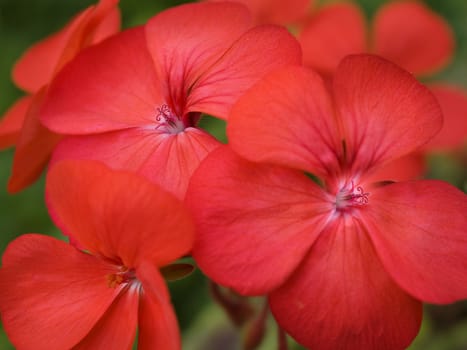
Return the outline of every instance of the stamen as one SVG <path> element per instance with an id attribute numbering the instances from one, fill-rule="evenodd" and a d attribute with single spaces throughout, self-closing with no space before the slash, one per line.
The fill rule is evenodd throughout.
<path id="1" fill-rule="evenodd" d="M 370 194 L 369 192 L 365 192 L 362 186 L 355 187 L 354 183 L 352 180 L 350 189 L 346 188 L 341 189 L 336 195 L 336 202 L 335 202 L 337 209 L 342 209 L 346 208 L 350 206 L 361 206 L 369 203 L 368 197 Z"/>
<path id="2" fill-rule="evenodd" d="M 167 104 L 163 104 L 162 106 L 157 108 L 158 116 L 157 114 L 156 119 L 158 122 L 167 123 L 165 122 L 171 123 L 175 122 L 173 121 L 174 117 L 170 109 Z"/>
<path id="3" fill-rule="evenodd" d="M 345 201 L 346 200 L 349 201 L 353 204 L 357 204 L 359 205 L 368 203 L 368 197 L 369 193 L 368 192 L 364 192 L 363 188 L 359 185 L 356 189 L 356 192 L 353 192 L 343 197 Z M 351 191 L 354 191 L 353 187 Z"/>
<path id="4" fill-rule="evenodd" d="M 136 275 L 134 270 L 130 270 L 126 267 L 122 266 L 120 272 L 115 273 L 106 275 L 106 277 L 107 283 L 109 288 L 115 288 L 121 284 L 123 283 L 127 283 L 132 281 L 136 279 Z"/>
<path id="5" fill-rule="evenodd" d="M 180 132 L 184 130 L 184 125 L 180 118 L 172 112 L 167 104 L 163 104 L 161 107 L 157 107 L 157 113 L 156 120 L 158 123 L 155 130 L 160 130 L 164 132 L 175 134 Z"/>

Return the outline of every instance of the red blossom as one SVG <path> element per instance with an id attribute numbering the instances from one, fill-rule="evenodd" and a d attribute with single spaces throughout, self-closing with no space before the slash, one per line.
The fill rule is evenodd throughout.
<path id="1" fill-rule="evenodd" d="M 48 174 L 46 187 L 48 206 L 57 224 L 78 243 L 82 250 L 57 239 L 37 234 L 25 234 L 9 244 L 3 256 L 0 272 L 0 311 L 4 329 L 17 349 L 128 349 L 132 347 L 138 326 L 138 349 L 180 349 L 180 337 L 175 316 L 167 289 L 159 269 L 191 251 L 193 236 L 193 226 L 188 213 L 180 202 L 145 179 L 129 173 L 113 171 L 94 161 L 63 161 L 55 165 Z"/>
<path id="2" fill-rule="evenodd" d="M 131 170 L 144 175 L 183 199 L 189 178 L 202 159 L 220 144 L 214 137 L 196 126 L 202 112 L 226 120 L 230 108 L 237 98 L 262 76 L 271 70 L 289 64 L 300 64 L 301 52 L 298 43 L 286 30 L 275 26 L 263 26 L 251 28 L 249 13 L 244 6 L 232 3 L 198 3 L 171 8 L 156 15 L 143 27 L 128 30 L 86 51 L 63 70 L 54 81 L 41 113 L 41 121 L 52 130 L 58 133 L 73 135 L 64 139 L 57 148 L 54 158 L 96 159 L 104 162 L 114 168 Z"/>
<path id="3" fill-rule="evenodd" d="M 9 192 L 17 192 L 28 186 L 40 176 L 50 157 L 51 152 L 59 140 L 60 136 L 46 129 L 38 120 L 38 113 L 48 86 L 58 72 L 85 47 L 96 43 L 117 32 L 120 26 L 120 15 L 117 5 L 119 0 L 101 0 L 98 4 L 87 8 L 77 15 L 60 31 L 37 43 L 27 50 L 16 63 L 13 72 L 13 79 L 16 85 L 29 94 L 19 99 L 6 113 L 0 123 L 0 148 L 16 146 L 11 177 L 8 186 Z"/>
<path id="4" fill-rule="evenodd" d="M 436 73 L 447 65 L 452 59 L 455 44 L 453 34 L 449 24 L 445 20 L 422 3 L 414 1 L 398 1 L 386 4 L 379 9 L 371 23 L 367 24 L 360 8 L 350 3 L 335 4 L 324 6 L 316 12 L 311 14 L 298 35 L 299 40 L 303 48 L 305 65 L 317 70 L 327 77 L 332 76 L 340 60 L 347 55 L 367 52 L 377 54 L 394 62 L 417 76 L 421 77 Z M 429 86 L 438 99 L 443 111 L 445 122 L 440 136 L 425 146 L 424 152 L 453 150 L 465 143 L 467 135 L 467 93 L 460 88 L 446 83 L 437 83 Z M 419 173 L 413 173 L 416 165 L 410 165 L 406 159 L 387 167 L 398 179 L 417 178 L 426 166 L 422 166 Z"/>
<path id="5" fill-rule="evenodd" d="M 198 232 L 192 252 L 201 269 L 216 282 L 232 288 L 245 295 L 269 294 L 270 306 L 280 326 L 301 343 L 312 349 L 405 349 L 418 333 L 422 314 L 421 302 L 448 303 L 467 297 L 467 240 L 465 236 L 467 201 L 464 193 L 441 181 L 412 181 L 396 183 L 387 178 L 374 178 L 379 168 L 420 148 L 436 134 L 442 123 L 441 110 L 433 95 L 408 73 L 391 63 L 376 56 L 358 55 L 346 57 L 338 66 L 330 93 L 322 79 L 315 72 L 299 67 L 282 69 L 266 76 L 244 95 L 232 109 L 227 131 L 231 147 L 238 155 L 224 145 L 207 157 L 194 174 L 185 199 L 194 214 Z M 319 186 L 303 172 L 315 174 L 321 179 L 324 187 Z"/>

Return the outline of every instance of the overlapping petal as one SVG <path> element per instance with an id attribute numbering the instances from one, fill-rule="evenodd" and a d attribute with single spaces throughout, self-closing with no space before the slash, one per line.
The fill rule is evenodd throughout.
<path id="1" fill-rule="evenodd" d="M 70 349 L 84 337 L 102 316 L 121 291 L 119 287 L 110 289 L 104 276 L 116 272 L 116 267 L 100 259 L 82 252 L 67 244 L 50 237 L 32 234 L 22 236 L 11 243 L 4 254 L 0 271 L 0 311 L 4 327 L 12 343 L 19 349 Z"/>
<path id="2" fill-rule="evenodd" d="M 64 65 L 70 61 L 82 50 L 87 47 L 98 42 L 119 31 L 120 27 L 120 13 L 118 7 L 118 0 L 102 0 L 95 6 L 90 7 L 91 11 L 76 28 L 72 33 L 66 44 L 58 62 L 57 63 L 55 69 L 55 73 L 62 69 Z"/>
<path id="3" fill-rule="evenodd" d="M 330 171 L 337 168 L 341 140 L 338 134 L 338 126 L 331 100 L 322 80 L 317 74 L 304 68 L 296 67 L 290 67 L 269 74 L 246 93 L 233 108 L 229 120 L 227 131 L 231 147 L 242 156 L 252 161 L 265 162 L 296 168 L 320 175 L 328 175 Z"/>
<path id="4" fill-rule="evenodd" d="M 326 199 L 324 192 L 308 178 L 299 172 L 272 166 L 251 163 L 237 156 L 226 145 L 210 154 L 193 176 L 187 195 L 186 202 L 193 213 L 198 230 L 193 251 L 193 255 L 201 269 L 216 282 L 235 289 L 243 294 L 256 295 L 267 293 L 281 284 L 297 266 L 316 238 L 327 219 L 332 203 Z"/>
<path id="5" fill-rule="evenodd" d="M 34 93 L 39 90 L 42 86 L 48 84 L 53 76 L 60 59 L 73 34 L 92 12 L 92 8 L 89 7 L 74 18 L 65 28 L 41 41 L 29 48 L 17 62 L 13 71 L 13 79 L 16 85 L 27 92 Z"/>
<path id="6" fill-rule="evenodd" d="M 157 113 L 156 107 L 162 104 L 163 100 L 151 58 L 146 48 L 145 32 L 142 26 L 126 31 L 84 51 L 58 74 L 51 85 L 42 109 L 40 117 L 43 124 L 53 131 L 62 134 L 82 134 L 97 133 L 128 128 L 128 127 L 154 125 Z"/>
<path id="7" fill-rule="evenodd" d="M 226 120 L 230 109 L 240 96 L 263 76 L 268 72 L 286 65 L 299 65 L 301 61 L 301 50 L 298 42 L 283 28 L 275 26 L 260 26 L 250 30 L 243 35 L 209 68 L 198 78 L 191 88 L 187 103 L 188 111 L 200 111 Z M 251 54 L 257 52 L 261 54 Z"/>
<path id="8" fill-rule="evenodd" d="M 137 272 L 139 281 L 141 281 L 143 290 L 140 298 L 139 313 L 139 321 L 138 350 L 164 349 L 171 350 L 177 350 L 181 349 L 179 330 L 176 317 L 172 306 L 170 302 L 168 290 L 162 277 L 151 263 L 143 262 L 139 267 Z"/>
<path id="9" fill-rule="evenodd" d="M 127 171 L 135 172 L 139 170 L 147 159 L 148 159 L 161 143 L 162 139 L 153 134 L 142 129 L 133 128 L 128 130 L 111 132 L 95 135 L 73 136 L 66 137 L 59 143 L 54 151 L 50 164 L 52 165 L 62 160 L 95 160 L 104 163 L 111 168 L 118 170 L 124 169 Z"/>
<path id="10" fill-rule="evenodd" d="M 445 20 L 419 1 L 399 1 L 386 4 L 377 13 L 374 20 L 373 52 L 378 54 L 396 63 L 416 75 L 421 75 L 435 72 L 447 64 L 453 55 L 454 45 L 454 37 L 449 25 Z"/>
<path id="11" fill-rule="evenodd" d="M 92 29 L 92 38 L 91 40 L 92 44 L 96 44 L 112 35 L 117 33 L 120 29 L 121 25 L 121 17 L 119 8 L 117 7 L 119 0 L 100 0 L 96 7 L 94 15 L 90 25 Z"/>
<path id="12" fill-rule="evenodd" d="M 220 142 L 202 129 L 192 128 L 188 128 L 183 132 L 165 139 L 152 157 L 148 158 L 144 165 L 140 170 L 140 173 L 156 183 L 166 190 L 174 194 L 182 200 L 185 196 L 190 178 L 201 162 L 207 155 L 215 149 L 220 146 Z"/>
<path id="13" fill-rule="evenodd" d="M 251 26 L 251 19 L 247 8 L 239 4 L 226 3 L 198 3 L 188 4 L 168 9 L 150 19 L 145 27 L 148 47 L 152 57 L 157 74 L 161 82 L 164 98 L 178 116 L 183 116 L 185 111 L 179 108 L 186 106 L 186 96 L 198 77 L 204 73 L 213 63 L 217 61 L 239 36 Z"/>
<path id="14" fill-rule="evenodd" d="M 101 0 L 97 6 L 90 6 L 77 15 L 60 31 L 39 42 L 26 51 L 16 64 L 13 73 L 13 78 L 16 84 L 26 91 L 33 93 L 37 91 L 43 86 L 49 83 L 55 74 L 81 50 L 92 43 L 96 43 L 108 36 L 117 32 L 120 26 L 120 15 L 117 7 L 118 0 Z"/>
<path id="15" fill-rule="evenodd" d="M 120 294 L 107 310 L 103 316 L 81 342 L 72 349 L 76 350 L 103 349 L 129 350 L 133 348 L 138 317 L 138 306 L 139 292 L 137 287 L 129 286 L 122 289 Z"/>
<path id="16" fill-rule="evenodd" d="M 445 150 L 454 149 L 462 146 L 467 140 L 467 92 L 459 87 L 443 83 L 438 83 L 429 85 L 430 90 L 431 90 L 440 104 L 443 114 L 443 126 L 440 132 L 426 145 L 426 149 L 433 150 Z"/>
<path id="17" fill-rule="evenodd" d="M 30 105 L 32 100 L 32 96 L 24 96 L 16 101 L 7 111 L 4 115 L 0 122 L 0 149 L 4 149 L 11 146 L 15 145 L 17 141 L 22 128 L 26 113 Z"/>
<path id="18" fill-rule="evenodd" d="M 376 250 L 386 270 L 402 288 L 418 299 L 432 303 L 448 303 L 467 297 L 467 286 L 465 282 L 467 278 L 467 238 L 465 231 L 467 224 L 467 200 L 465 194 L 450 185 L 440 181 L 425 181 L 403 182 L 381 187 L 371 192 L 369 205 L 364 218 Z"/>
<path id="19" fill-rule="evenodd" d="M 95 6 L 91 6 L 80 13 L 60 31 L 41 41 L 27 50 L 17 63 L 13 72 L 13 78 L 16 84 L 34 95 L 25 98 L 20 101 L 31 100 L 30 107 L 26 108 L 26 104 L 15 105 L 0 127 L 0 147 L 5 141 L 9 145 L 17 142 L 12 176 L 7 187 L 10 192 L 16 192 L 31 184 L 38 178 L 46 164 L 54 147 L 60 138 L 42 126 L 39 121 L 38 117 L 48 85 L 58 71 L 84 48 L 101 40 L 118 31 L 120 26 L 120 15 L 117 5 L 119 0 L 102 0 Z"/>
<path id="20" fill-rule="evenodd" d="M 218 141 L 201 129 L 189 128 L 179 134 L 169 135 L 157 133 L 151 129 L 133 128 L 124 130 L 95 135 L 70 137 L 65 138 L 57 147 L 52 158 L 53 163 L 62 159 L 91 159 L 101 161 L 112 168 L 136 172 L 143 175 L 166 190 L 183 199 L 191 176 L 205 156 L 220 145 Z"/>
<path id="21" fill-rule="evenodd" d="M 323 7 L 308 19 L 299 33 L 298 38 L 303 48 L 304 64 L 326 75 L 332 75 L 339 63 L 346 55 L 366 52 L 368 48 L 366 34 L 366 26 L 364 16 L 359 7 L 350 3 L 339 3 Z"/>
<path id="22" fill-rule="evenodd" d="M 141 261 L 146 259 L 158 266 L 162 266 L 190 251 L 193 239 L 193 226 L 188 213 L 180 201 L 142 177 L 126 172 L 116 172 L 95 161 L 63 161 L 53 166 L 48 174 L 46 186 L 47 203 L 55 223 L 68 235 L 72 237 L 84 248 L 95 254 L 104 256 L 115 261 L 121 261 L 124 266 L 135 267 Z"/>
<path id="23" fill-rule="evenodd" d="M 302 264 L 282 287 L 270 294 L 271 309 L 279 324 L 284 329 L 302 344 L 311 349 L 330 350 L 338 349 L 355 350 L 363 349 L 374 350 L 401 350 L 406 348 L 417 334 L 421 323 L 422 307 L 421 303 L 402 291 L 391 279 L 378 259 L 366 232 L 357 219 L 347 217 L 348 221 L 336 220 L 321 234 Z"/>
<path id="24" fill-rule="evenodd" d="M 346 147 L 346 157 L 345 161 L 351 168 L 353 174 L 363 172 L 373 167 L 398 158 L 415 150 L 427 142 L 440 130 L 442 123 L 442 115 L 440 107 L 432 93 L 428 89 L 418 82 L 408 73 L 390 62 L 376 56 L 368 55 L 347 56 L 339 66 L 336 73 L 333 86 L 335 95 L 336 107 L 343 125 L 343 141 Z"/>
<path id="25" fill-rule="evenodd" d="M 49 160 L 51 153 L 62 136 L 51 132 L 39 122 L 38 116 L 45 94 L 45 87 L 33 96 L 28 108 L 16 146 L 13 161 L 12 171 L 8 184 L 8 192 L 15 193 L 20 191 L 31 184 L 38 179 Z"/>

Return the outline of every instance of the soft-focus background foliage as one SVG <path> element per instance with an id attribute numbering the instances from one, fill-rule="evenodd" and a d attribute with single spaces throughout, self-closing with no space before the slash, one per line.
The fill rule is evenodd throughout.
<path id="1" fill-rule="evenodd" d="M 10 80 L 10 71 L 15 61 L 27 47 L 63 26 L 78 11 L 93 3 L 93 0 L 42 0 L 38 1 L 24 0 L 0 0 L 0 116 L 4 113 L 8 107 L 21 93 Z M 240 349 L 240 342 L 229 322 L 220 309 L 210 301 L 206 280 L 198 270 L 192 275 L 184 280 L 170 283 L 172 294 L 183 334 L 183 349 L 190 350 Z M 13 152 L 0 152 L 0 255 L 10 241 L 22 233 L 35 232 L 56 235 L 61 235 L 49 219 L 43 201 L 43 179 L 30 188 L 14 196 L 7 195 L 6 186 L 9 175 Z M 448 306 L 427 306 L 422 331 L 412 346 L 411 350 L 467 350 L 467 306 L 466 302 Z M 453 27 L 458 45 L 456 55 L 452 64 L 432 79 L 441 78 L 458 84 L 467 89 L 467 0 L 427 0 L 426 3 L 449 21 Z M 180 0 L 121 0 L 124 28 L 144 23 L 149 18 L 165 8 L 187 2 Z M 442 155 L 432 157 L 430 176 L 448 180 L 465 191 L 467 170 L 448 157 Z M 382 0 L 359 0 L 369 17 L 384 1 Z M 275 340 L 275 328 L 270 320 L 270 333 L 261 349 L 276 349 Z M 0 349 L 8 350 L 13 349 L 0 327 Z"/>

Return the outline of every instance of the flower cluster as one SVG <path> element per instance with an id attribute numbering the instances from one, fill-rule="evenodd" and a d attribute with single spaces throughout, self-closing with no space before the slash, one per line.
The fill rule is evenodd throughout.
<path id="1" fill-rule="evenodd" d="M 118 0 L 102 0 L 81 12 L 60 31 L 30 48 L 18 61 L 13 72 L 14 82 L 26 93 L 0 120 L 0 148 L 16 146 L 8 192 L 22 191 L 46 171 L 45 200 L 50 216 L 68 242 L 38 234 L 26 234 L 11 242 L 4 253 L 0 273 L 0 314 L 5 331 L 16 349 L 131 349 L 137 336 L 138 349 L 181 350 L 179 329 L 165 281 L 189 275 L 193 267 L 178 260 L 189 255 L 214 285 L 225 287 L 242 296 L 264 296 L 281 331 L 309 349 L 406 349 L 419 332 L 423 302 L 444 304 L 467 298 L 467 198 L 462 191 L 443 181 L 422 179 L 425 154 L 436 149 L 451 150 L 462 147 L 467 135 L 467 98 L 465 92 L 444 82 L 427 87 L 415 78 L 440 70 L 452 57 L 454 41 L 447 23 L 423 4 L 408 1 L 388 4 L 379 10 L 367 34 L 362 12 L 353 4 L 318 5 L 308 0 L 203 1 L 172 7 L 155 15 L 142 25 L 120 31 Z M 226 121 L 227 145 L 198 125 L 206 115 Z M 216 286 L 214 296 L 226 306 L 229 302 Z M 248 349 L 254 349 L 262 335 L 249 338 Z M 264 325 L 267 309 L 257 318 Z"/>

